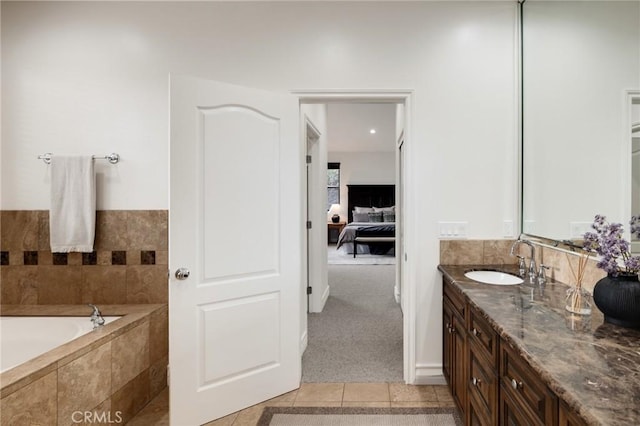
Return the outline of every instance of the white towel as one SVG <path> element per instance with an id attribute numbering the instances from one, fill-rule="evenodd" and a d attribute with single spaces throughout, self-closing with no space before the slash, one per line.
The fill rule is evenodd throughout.
<path id="1" fill-rule="evenodd" d="M 51 251 L 57 253 L 80 252 L 92 252 L 95 238 L 96 200 L 95 177 L 92 156 L 51 156 L 51 191 L 50 224 L 50 239 Z"/>

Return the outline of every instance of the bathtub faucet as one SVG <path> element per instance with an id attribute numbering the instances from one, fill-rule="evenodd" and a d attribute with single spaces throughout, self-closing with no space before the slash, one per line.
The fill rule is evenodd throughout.
<path id="1" fill-rule="evenodd" d="M 105 319 L 103 318 L 101 313 L 97 306 L 92 304 L 87 305 L 93 309 L 92 315 L 91 313 L 90 319 L 93 324 L 93 328 L 95 329 L 105 324 Z"/>

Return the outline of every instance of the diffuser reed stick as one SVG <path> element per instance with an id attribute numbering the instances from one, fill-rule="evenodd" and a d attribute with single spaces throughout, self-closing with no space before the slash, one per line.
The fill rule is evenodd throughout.
<path id="1" fill-rule="evenodd" d="M 574 280 L 575 285 L 572 285 L 567 291 L 566 309 L 572 313 L 587 314 L 591 312 L 591 306 L 588 299 L 589 295 L 582 287 L 582 283 L 590 255 L 590 252 L 585 255 L 580 255 L 578 259 L 577 273 L 572 264 L 571 259 L 568 254 L 565 254 Z"/>

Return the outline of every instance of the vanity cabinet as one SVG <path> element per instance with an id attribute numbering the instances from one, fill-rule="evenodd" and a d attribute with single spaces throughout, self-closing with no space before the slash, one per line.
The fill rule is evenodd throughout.
<path id="1" fill-rule="evenodd" d="M 446 277 L 443 281 L 443 366 L 444 374 L 456 404 L 461 411 L 467 425 L 529 425 L 576 426 L 586 424 L 575 412 L 570 411 L 546 385 L 528 363 L 509 342 L 501 338 L 483 312 L 468 302 L 466 296 L 451 282 Z"/>
<path id="2" fill-rule="evenodd" d="M 454 400 L 459 407 L 464 407 L 466 403 L 466 314 L 466 303 L 462 294 L 449 283 L 445 282 L 445 286 L 443 290 L 443 373 L 447 381 Z"/>

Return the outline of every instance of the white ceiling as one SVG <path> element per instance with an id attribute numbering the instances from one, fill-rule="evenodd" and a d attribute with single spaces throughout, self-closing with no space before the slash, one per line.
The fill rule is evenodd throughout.
<path id="1" fill-rule="evenodd" d="M 396 104 L 371 104 L 349 103 L 345 104 L 331 103 L 327 107 L 327 124 L 328 152 L 352 152 L 371 151 L 375 152 L 394 151 L 395 147 L 395 126 Z M 375 134 L 370 134 L 370 129 L 377 129 Z"/>

